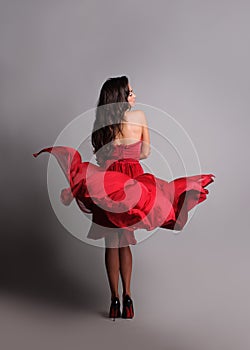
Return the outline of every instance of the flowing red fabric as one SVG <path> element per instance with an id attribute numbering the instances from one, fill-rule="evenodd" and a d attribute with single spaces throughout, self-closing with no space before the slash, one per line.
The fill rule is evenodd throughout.
<path id="1" fill-rule="evenodd" d="M 133 231 L 140 228 L 150 231 L 158 227 L 173 230 L 182 230 L 188 219 L 188 212 L 207 198 L 208 191 L 205 187 L 214 181 L 214 174 L 203 174 L 179 178 L 169 182 L 159 178 L 150 173 L 144 173 L 139 161 L 141 141 L 128 145 L 115 145 L 111 158 L 106 161 L 104 168 L 89 162 L 82 162 L 80 153 L 73 148 L 60 146 L 45 148 L 32 156 L 36 157 L 45 151 L 55 156 L 70 185 L 68 188 L 62 190 L 60 198 L 64 205 L 69 205 L 75 199 L 80 209 L 86 213 L 93 214 L 92 221 L 103 229 L 98 230 L 91 228 L 88 234 L 88 238 L 95 239 L 106 237 L 110 234 L 108 228 L 112 229 L 117 228 L 122 229 L 122 245 L 137 244 Z"/>

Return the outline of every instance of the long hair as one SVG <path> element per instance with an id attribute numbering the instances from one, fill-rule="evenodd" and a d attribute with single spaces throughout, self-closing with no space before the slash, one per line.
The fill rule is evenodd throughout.
<path id="1" fill-rule="evenodd" d="M 128 79 L 125 75 L 120 77 L 115 77 L 107 79 L 102 86 L 96 110 L 96 116 L 91 137 L 91 141 L 94 148 L 93 152 L 96 156 L 97 163 L 102 166 L 112 151 L 112 142 L 120 132 L 123 136 L 121 123 L 124 118 L 124 114 L 126 110 L 131 109 L 131 107 L 128 101 L 129 92 Z"/>

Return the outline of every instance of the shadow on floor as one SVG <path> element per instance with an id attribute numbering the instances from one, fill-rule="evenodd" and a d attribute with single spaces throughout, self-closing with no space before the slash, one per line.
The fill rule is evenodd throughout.
<path id="1" fill-rule="evenodd" d="M 96 261 L 101 253 L 97 251 L 96 247 L 88 246 L 79 241 L 79 246 L 73 236 L 71 239 L 65 230 L 59 227 L 60 242 L 54 235 L 45 234 L 46 230 L 42 224 L 19 225 L 23 221 L 11 221 L 6 230 L 2 229 L 0 247 L 0 292 L 21 297 L 35 302 L 42 303 L 52 307 L 58 307 L 75 311 L 81 311 L 100 312 L 100 307 L 106 306 L 107 301 L 103 292 L 104 288 L 96 288 L 95 277 L 100 277 L 100 270 Z M 74 248 L 75 243 L 77 257 L 79 264 L 77 273 L 70 274 L 70 271 L 74 272 L 75 265 L 69 261 L 61 261 L 63 256 L 57 253 L 62 245 L 68 244 Z M 75 259 L 70 252 L 67 256 L 67 260 Z M 46 221 L 46 229 L 50 225 Z"/>

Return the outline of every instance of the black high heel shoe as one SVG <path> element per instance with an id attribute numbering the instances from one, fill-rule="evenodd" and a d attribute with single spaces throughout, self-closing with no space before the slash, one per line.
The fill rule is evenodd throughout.
<path id="1" fill-rule="evenodd" d="M 129 295 L 125 295 L 124 299 L 123 300 L 123 305 L 122 318 L 128 319 L 132 319 L 134 317 L 134 313 L 133 302 Z"/>
<path id="2" fill-rule="evenodd" d="M 119 318 L 121 316 L 120 309 L 120 302 L 118 297 L 116 297 L 111 299 L 111 303 L 109 315 L 109 318 L 113 318 L 113 322 L 115 319 L 115 318 Z"/>

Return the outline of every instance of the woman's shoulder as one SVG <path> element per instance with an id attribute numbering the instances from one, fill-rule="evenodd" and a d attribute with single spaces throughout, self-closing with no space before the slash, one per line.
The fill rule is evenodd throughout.
<path id="1" fill-rule="evenodd" d="M 129 111 L 125 112 L 124 116 L 126 121 L 128 121 L 142 123 L 145 121 L 145 114 L 143 110 L 131 110 L 133 111 Z"/>

